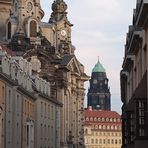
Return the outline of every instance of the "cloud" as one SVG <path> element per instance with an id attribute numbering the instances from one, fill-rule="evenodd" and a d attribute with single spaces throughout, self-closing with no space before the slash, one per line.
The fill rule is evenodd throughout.
<path id="1" fill-rule="evenodd" d="M 72 29 L 72 42 L 76 47 L 76 55 L 83 64 L 85 68 L 87 74 L 91 75 L 91 71 L 93 67 L 97 61 L 98 56 L 100 56 L 100 61 L 104 66 L 106 70 L 109 80 L 109 84 L 111 89 L 112 99 L 112 109 L 121 112 L 120 89 L 120 72 L 123 60 L 124 52 L 124 47 L 127 30 L 128 32 L 128 27 L 132 22 L 133 13 L 133 9 L 136 5 L 136 0 L 102 0 L 104 1 L 96 0 L 65 0 L 68 5 L 68 17 L 70 21 L 74 26 Z M 51 5 L 54 0 L 41 0 L 42 7 L 46 14 L 43 20 L 48 21 L 50 16 L 51 10 Z M 85 88 L 88 88 L 89 85 L 87 81 Z"/>

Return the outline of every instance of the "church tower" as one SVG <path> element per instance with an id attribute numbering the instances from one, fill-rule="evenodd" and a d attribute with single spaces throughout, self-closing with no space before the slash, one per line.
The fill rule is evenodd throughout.
<path id="1" fill-rule="evenodd" d="M 52 5 L 52 13 L 48 23 L 55 24 L 54 29 L 55 27 L 55 32 L 54 37 L 55 35 L 55 41 L 56 53 L 59 57 L 61 57 L 66 54 L 74 54 L 74 50 L 75 50 L 74 46 L 72 46 L 71 39 L 71 27 L 74 25 L 70 23 L 67 17 L 67 4 L 62 0 L 55 0 Z"/>
<path id="2" fill-rule="evenodd" d="M 10 16 L 6 23 L 6 39 L 9 44 L 10 42 L 11 49 L 14 50 L 18 51 L 21 50 L 25 51 L 28 46 L 36 44 L 40 44 L 41 41 L 40 40 L 37 36 L 41 31 L 41 27 L 40 26 L 42 17 L 43 19 L 44 14 L 43 10 L 41 8 L 40 4 L 40 0 L 12 0 Z"/>
<path id="3" fill-rule="evenodd" d="M 88 91 L 87 98 L 88 96 L 88 100 L 87 107 L 91 106 L 93 108 L 91 109 L 105 110 L 109 110 L 111 109 L 110 100 L 110 91 L 108 85 L 108 79 L 106 75 L 106 72 L 104 68 L 100 62 L 99 59 L 97 63 L 94 67 L 92 71 L 92 73 L 90 81 L 90 87 Z"/>

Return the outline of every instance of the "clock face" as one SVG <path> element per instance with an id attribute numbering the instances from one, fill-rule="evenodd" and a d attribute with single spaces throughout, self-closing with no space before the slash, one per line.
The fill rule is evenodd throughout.
<path id="1" fill-rule="evenodd" d="M 97 80 L 95 78 L 93 81 L 94 84 L 97 84 Z"/>
<path id="2" fill-rule="evenodd" d="M 66 34 L 67 34 L 65 30 L 61 30 L 61 34 L 62 36 L 66 36 Z"/>
<path id="3" fill-rule="evenodd" d="M 29 12 L 32 11 L 33 7 L 33 4 L 30 2 L 28 2 L 27 5 L 27 9 Z"/>

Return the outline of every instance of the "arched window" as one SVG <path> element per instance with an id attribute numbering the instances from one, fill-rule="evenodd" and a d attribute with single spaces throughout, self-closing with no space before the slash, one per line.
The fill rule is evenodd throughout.
<path id="1" fill-rule="evenodd" d="M 35 20 L 32 20 L 30 23 L 30 37 L 36 37 L 37 35 L 37 24 Z"/>
<path id="2" fill-rule="evenodd" d="M 86 129 L 85 132 L 86 135 L 88 133 L 88 129 Z"/>
<path id="3" fill-rule="evenodd" d="M 97 121 L 97 118 L 95 116 L 94 121 Z"/>
<path id="4" fill-rule="evenodd" d="M 8 29 L 7 32 L 8 30 L 7 35 L 8 39 L 12 38 L 11 37 L 11 22 L 8 22 L 8 27 L 7 25 Z"/>

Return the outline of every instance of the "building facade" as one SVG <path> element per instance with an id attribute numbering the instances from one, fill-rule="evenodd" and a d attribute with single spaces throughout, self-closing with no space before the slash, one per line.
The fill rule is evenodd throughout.
<path id="1" fill-rule="evenodd" d="M 35 77 L 32 73 L 32 69 L 33 65 L 23 58 L 18 56 L 14 56 L 12 51 L 1 45 L 0 48 L 0 89 L 1 93 L 0 97 L 1 107 L 0 133 L 1 131 L 0 140 L 1 148 L 7 148 L 11 147 L 20 148 L 34 148 L 38 144 L 39 147 L 43 147 L 60 148 L 60 115 L 59 115 L 62 105 L 59 101 L 54 101 L 50 96 L 50 84 L 46 81 L 39 77 Z M 43 102 L 44 108 L 43 106 L 39 107 L 38 106 L 40 102 Z M 53 135 L 55 134 L 54 142 L 50 143 L 49 142 L 53 141 Z M 49 110 L 48 106 L 51 106 L 52 110 Z M 43 125 L 42 128 L 37 125 Z M 47 111 L 51 115 L 47 115 Z M 42 120 L 40 117 L 42 114 Z M 8 53 L 7 55 L 6 50 Z"/>
<path id="2" fill-rule="evenodd" d="M 92 73 L 90 81 L 90 87 L 88 91 L 87 98 L 88 96 L 88 100 L 87 107 L 92 106 L 93 109 L 104 110 L 109 110 L 111 109 L 110 98 L 111 94 L 110 96 L 110 91 L 108 85 L 108 79 L 106 75 L 106 72 L 104 68 L 100 62 L 99 59 L 97 63 L 94 67 L 92 71 Z"/>
<path id="3" fill-rule="evenodd" d="M 138 0 L 137 0 L 136 9 L 134 9 L 133 20 L 133 22 L 131 26 L 129 26 L 129 31 L 127 34 L 125 49 L 125 55 L 122 67 L 121 76 L 121 97 L 123 104 L 122 110 L 123 128 L 123 143 L 122 147 L 125 148 L 140 148 L 138 147 L 146 148 L 148 144 L 148 107 L 147 109 L 148 101 L 148 95 L 147 93 L 148 89 L 147 84 L 147 80 L 148 72 L 147 74 L 148 64 L 148 59 L 147 61 L 148 54 L 147 49 L 148 39 L 147 41 L 148 36 L 147 32 L 148 28 L 147 23 L 148 5 L 148 1 Z"/>
<path id="4" fill-rule="evenodd" d="M 35 131 L 36 135 L 37 135 L 36 139 L 38 143 L 36 146 L 37 147 L 42 144 L 47 147 L 52 143 L 55 145 L 52 147 L 58 147 L 59 145 L 56 141 L 59 137 L 60 146 L 61 148 L 74 147 L 84 147 L 83 127 L 84 121 L 84 116 L 83 112 L 85 91 L 84 86 L 84 82 L 90 78 L 84 73 L 84 66 L 79 62 L 74 53 L 75 49 L 72 43 L 71 34 L 71 27 L 73 26 L 69 21 L 67 17 L 67 4 L 62 0 L 55 0 L 52 5 L 52 13 L 49 19 L 49 22 L 42 22 L 41 20 L 45 14 L 41 8 L 39 0 L 26 0 L 28 1 L 20 0 L 13 0 L 11 6 L 11 13 L 9 18 L 5 20 L 6 26 L 6 41 L 3 43 L 14 52 L 15 52 L 17 56 L 21 56 L 29 62 L 33 63 L 32 72 L 32 79 L 39 85 L 37 77 L 39 76 L 41 78 L 45 81 L 50 82 L 50 95 L 51 101 L 54 105 L 60 103 L 64 106 L 61 108 L 55 106 L 49 105 L 48 101 L 43 100 L 37 100 L 35 105 L 39 106 L 37 107 L 36 113 L 42 113 L 38 109 L 39 108 L 43 109 L 43 112 L 47 113 L 53 110 L 53 118 L 49 117 L 49 120 L 47 116 L 42 117 L 38 114 L 36 119 L 39 123 L 35 126 L 39 127 L 42 129 L 49 129 L 50 134 L 49 136 L 46 132 L 43 140 L 40 136 L 43 134 L 39 134 L 44 130 Z M 48 141 L 50 135 L 53 139 Z M 44 85 L 38 87 L 38 89 L 42 88 Z M 40 99 L 44 96 L 38 95 Z M 58 118 L 54 116 L 60 117 L 60 123 Z M 44 123 L 42 119 L 47 119 Z M 58 131 L 53 129 L 55 128 L 59 129 Z M 56 120 L 51 122 L 50 120 Z M 49 143 L 46 146 L 45 143 Z"/>
<path id="5" fill-rule="evenodd" d="M 92 110 L 92 108 L 90 108 L 85 110 L 85 123 L 84 130 L 85 144 L 86 148 L 121 148 L 122 141 L 121 118 L 121 117 L 117 112 L 111 111 Z"/>

